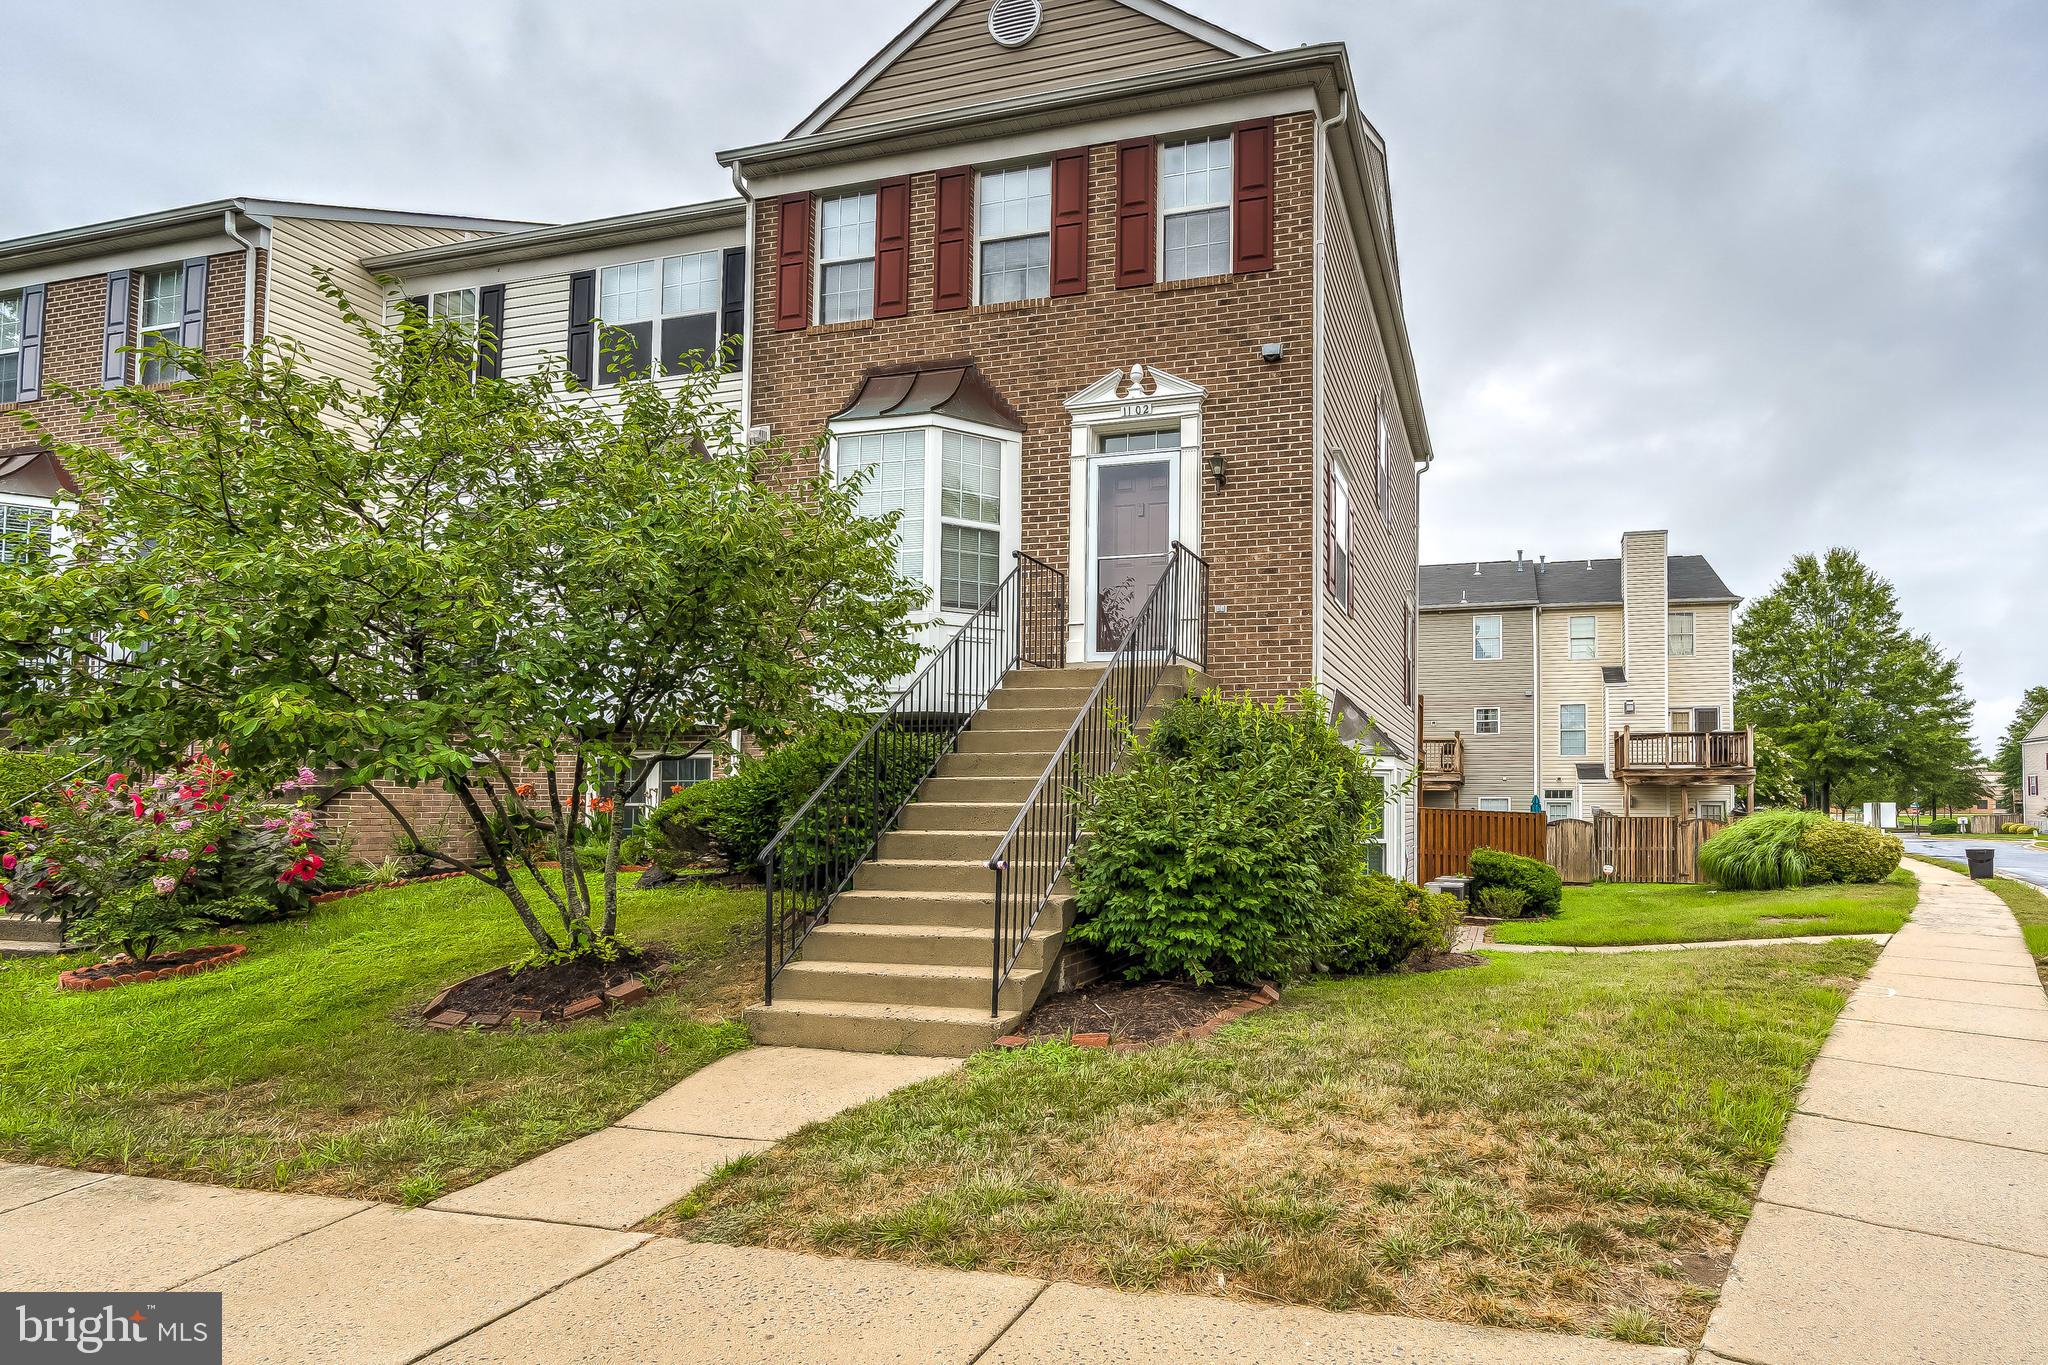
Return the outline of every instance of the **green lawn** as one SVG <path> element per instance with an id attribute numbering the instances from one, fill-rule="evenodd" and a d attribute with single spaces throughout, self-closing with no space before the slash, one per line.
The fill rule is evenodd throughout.
<path id="1" fill-rule="evenodd" d="M 599 1022 L 513 1033 L 431 1032 L 416 1025 L 416 1008 L 454 980 L 517 959 L 530 943 L 500 896 L 473 882 L 449 880 L 341 899 L 295 921 L 221 931 L 200 941 L 245 940 L 252 951 L 237 964 L 203 976 L 88 993 L 59 992 L 57 972 L 92 956 L 0 961 L 0 1157 L 243 1185 L 423 1202 L 602 1126 L 747 1039 L 735 1016 L 758 989 L 759 896 L 707 887 L 622 894 L 621 926 L 637 942 L 666 944 L 686 961 L 676 986 L 647 1005 Z"/>
<path id="2" fill-rule="evenodd" d="M 2004 901 L 2013 913 L 2022 930 L 2027 950 L 2034 959 L 2044 985 L 2048 987 L 2048 895 L 2032 885 L 2008 877 L 2000 876 L 1980 884 Z M 1924 860 L 1968 876 L 1966 862 L 1934 858 Z"/>
<path id="3" fill-rule="evenodd" d="M 1816 886 L 1765 892 L 1723 891 L 1708 886 L 1610 883 L 1565 888 L 1562 912 L 1551 920 L 1511 921 L 1495 926 L 1493 938 L 1502 943 L 1566 946 L 1628 945 L 1835 934 L 1894 932 L 1903 924 L 1917 898 L 1917 882 L 1903 869 L 1885 883 L 1865 886 Z"/>
<path id="4" fill-rule="evenodd" d="M 1683 1342 L 1698 1340 L 1719 1280 L 1810 1062 L 1877 946 L 1852 942 L 1770 949 L 1619 957 L 1493 956 L 1480 968 L 1309 984 L 1208 1039 L 1124 1054 L 1052 1044 L 978 1054 L 962 1070 L 843 1114 L 724 1171 L 653 1226 L 686 1237 L 1028 1274 L 1065 1280 Z"/>

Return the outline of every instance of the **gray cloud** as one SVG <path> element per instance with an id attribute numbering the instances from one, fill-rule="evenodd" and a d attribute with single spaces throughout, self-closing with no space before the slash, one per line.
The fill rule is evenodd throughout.
<path id="1" fill-rule="evenodd" d="M 2024 686 L 2048 680 L 2048 648 L 2034 604 L 2048 585 L 2048 98 L 2048 11 L 1992 0 L 1497 1 L 1493 3 L 1191 0 L 1204 14 L 1275 47 L 1339 37 L 1350 45 L 1367 113 L 1390 141 L 1407 304 L 1440 462 L 1426 482 L 1425 553 L 1433 558 L 1610 552 L 1621 530 L 1666 525 L 1679 548 L 1709 554 L 1741 592 L 1763 591 L 1793 552 L 1845 543 L 1898 583 L 1910 621 L 1962 655 L 1985 735 L 2000 729 Z M 11 148 L 0 234 L 22 233 L 235 193 L 554 219 L 589 217 L 730 193 L 711 151 L 781 134 L 919 9 L 915 1 L 754 0 L 750 5 L 383 0 L 320 10 L 203 2 L 166 10 L 124 2 L 19 8 L 8 24 L 18 63 L 11 104 L 35 116 Z"/>

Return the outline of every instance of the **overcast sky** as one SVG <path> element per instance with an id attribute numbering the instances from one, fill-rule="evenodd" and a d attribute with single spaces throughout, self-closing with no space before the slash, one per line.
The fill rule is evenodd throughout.
<path id="1" fill-rule="evenodd" d="M 1543 0 L 1186 0 L 1206 16 L 1273 48 L 1338 38 L 1349 44 L 1366 112 L 1390 143 L 1406 302 L 1438 464 L 1425 483 L 1425 558 L 1612 555 L 1624 529 L 1669 527 L 1674 551 L 1706 553 L 1739 593 L 1764 591 L 1794 552 L 1847 544 L 1899 585 L 1909 622 L 1959 654 L 1988 740 L 2026 687 L 2048 676 L 2048 290 L 2048 6 L 2023 0 Z M 919 10 L 922 0 L 750 0 L 745 4 L 472 0 L 357 0 L 345 6 L 1 2 L 13 63 L 0 237 L 238 194 L 554 220 L 601 216 L 731 193 L 712 152 L 781 135 Z"/>

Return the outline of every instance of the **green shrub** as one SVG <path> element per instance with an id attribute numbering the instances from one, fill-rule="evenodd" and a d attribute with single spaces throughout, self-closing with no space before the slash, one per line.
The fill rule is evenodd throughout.
<path id="1" fill-rule="evenodd" d="M 30 751 L 0 750 L 0 814 L 12 811 L 17 817 L 29 810 L 29 798 L 46 791 L 54 795 L 54 786 L 80 766 L 76 756 L 46 754 Z"/>
<path id="2" fill-rule="evenodd" d="M 1444 954 L 1452 949 L 1461 908 L 1457 897 L 1432 891 L 1376 872 L 1360 878 L 1342 898 L 1330 932 L 1329 945 L 1323 956 L 1324 966 L 1338 975 L 1381 972 L 1394 968 L 1417 953 Z"/>
<path id="3" fill-rule="evenodd" d="M 1075 870 L 1078 921 L 1069 938 L 1122 958 L 1126 977 L 1172 977 L 1201 982 L 1288 979 L 1324 959 L 1347 897 L 1361 877 L 1375 784 L 1364 757 L 1339 737 L 1323 698 L 1308 691 L 1268 704 L 1211 694 L 1181 699 L 1160 719 L 1123 768 L 1097 781 Z"/>
<path id="4" fill-rule="evenodd" d="M 1816 818 L 1801 831 L 1798 850 L 1805 861 L 1808 881 L 1816 883 L 1875 883 L 1885 880 L 1900 864 L 1904 847 L 1898 838 L 1866 826 Z"/>
<path id="5" fill-rule="evenodd" d="M 873 722 L 868 718 L 848 717 L 826 723 L 768 753 L 742 763 L 733 775 L 691 785 L 662 802 L 649 817 L 649 851 L 655 861 L 672 872 L 699 862 L 711 852 L 739 871 L 752 871 L 761 852 L 856 745 Z M 797 867 L 859 853 L 875 835 L 877 796 L 883 815 L 909 796 L 937 758 L 945 736 L 905 730 L 868 749 L 856 763 L 864 769 L 812 811 L 800 836 L 794 834 L 777 854 Z"/>
<path id="6" fill-rule="evenodd" d="M 1529 895 L 1519 888 L 1502 885 L 1488 885 L 1478 889 L 1474 896 L 1476 905 L 1482 914 L 1501 919 L 1520 918 L 1529 905 Z"/>
<path id="7" fill-rule="evenodd" d="M 1953 818 L 1943 817 L 1932 820 L 1929 827 L 1929 833 L 1936 835 L 1953 835 L 1960 832 L 1959 822 Z"/>
<path id="8" fill-rule="evenodd" d="M 1807 855 L 1802 848 L 1802 835 L 1808 827 L 1822 821 L 1818 813 L 1792 809 L 1762 810 L 1734 823 L 1707 841 L 1699 850 L 1700 873 L 1723 890 L 1771 890 L 1801 886 L 1811 878 Z"/>
<path id="9" fill-rule="evenodd" d="M 1530 917 L 1545 917 L 1557 914 L 1561 910 L 1563 885 L 1561 877 L 1554 868 L 1538 860 L 1489 849 L 1474 850 L 1470 860 L 1471 876 L 1470 889 L 1475 899 L 1489 888 L 1498 887 L 1520 891 L 1526 898 L 1524 913 Z"/>
<path id="10" fill-rule="evenodd" d="M 2009 835 L 2029 835 L 2035 832 L 2031 826 L 2017 822 L 2001 824 L 1999 833 Z"/>

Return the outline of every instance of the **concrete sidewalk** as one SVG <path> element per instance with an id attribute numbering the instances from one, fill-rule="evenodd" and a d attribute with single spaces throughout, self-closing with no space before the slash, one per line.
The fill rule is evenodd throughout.
<path id="1" fill-rule="evenodd" d="M 1005 1365 L 1076 1360 L 1170 1365 L 1235 1358 L 1359 1365 L 1683 1365 L 1685 1351 L 1421 1320 L 1256 1306 L 1206 1297 L 1128 1294 L 1024 1278 L 694 1243 L 574 1225 L 19 1166 L 0 1166 L 0 1284 L 11 1290 L 213 1290 L 224 1294 L 225 1359 L 238 1365 L 365 1365 L 644 1361 L 776 1365 L 815 1361 Z"/>
<path id="2" fill-rule="evenodd" d="M 1917 864 L 1922 896 L 1908 925 L 1892 936 L 1869 978 L 1856 990 L 1817 1060 L 1740 1245 L 1699 1359 L 1766 1365 L 1844 1361 L 1930 1365 L 2048 1360 L 2048 1103 L 2048 1002 L 2012 917 L 1998 898 L 1948 869 Z"/>

